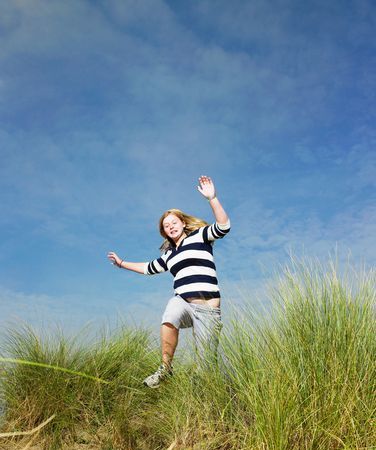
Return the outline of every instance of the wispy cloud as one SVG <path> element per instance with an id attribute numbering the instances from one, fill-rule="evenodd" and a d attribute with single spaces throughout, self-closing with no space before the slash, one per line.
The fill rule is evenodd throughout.
<path id="1" fill-rule="evenodd" d="M 303 218 L 295 217 L 289 218 L 287 213 L 270 221 L 266 216 L 261 219 L 256 219 L 256 230 L 255 236 L 250 237 L 243 244 L 242 253 L 248 253 L 251 260 L 253 252 L 257 251 L 256 259 L 263 263 L 265 251 L 268 259 L 271 255 L 274 259 L 274 263 L 286 261 L 290 252 L 315 257 L 326 258 L 338 248 L 340 258 L 346 259 L 350 251 L 353 261 L 364 261 L 371 265 L 375 263 L 374 249 L 376 244 L 375 239 L 375 208 L 367 207 L 360 210 L 356 209 L 344 210 L 335 214 L 328 220 L 320 219 L 317 215 L 309 213 Z M 257 230 L 262 230 L 261 234 Z"/>
<path id="2" fill-rule="evenodd" d="M 159 328 L 159 323 L 155 321 L 156 314 L 162 314 L 166 298 L 161 294 L 147 297 L 143 294 L 133 294 L 131 303 L 127 297 L 116 294 L 110 298 L 83 298 L 77 295 L 53 296 L 41 293 L 30 294 L 0 286 L 0 309 L 1 315 L 0 324 L 4 335 L 8 327 L 19 327 L 26 323 L 30 324 L 37 330 L 52 331 L 58 328 L 62 329 L 69 333 L 75 333 L 86 328 L 92 333 L 96 334 L 101 328 L 107 326 L 113 329 L 122 324 L 134 327 L 147 327 L 157 335 Z"/>

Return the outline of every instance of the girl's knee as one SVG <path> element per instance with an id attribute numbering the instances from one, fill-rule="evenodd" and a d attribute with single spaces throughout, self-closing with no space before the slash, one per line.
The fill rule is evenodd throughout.
<path id="1" fill-rule="evenodd" d="M 163 322 L 162 325 L 162 329 L 164 326 L 170 329 L 174 329 L 178 331 L 178 328 L 173 324 L 169 322 Z"/>

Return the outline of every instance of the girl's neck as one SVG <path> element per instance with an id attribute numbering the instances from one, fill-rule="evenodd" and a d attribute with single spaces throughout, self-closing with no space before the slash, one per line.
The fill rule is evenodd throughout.
<path id="1" fill-rule="evenodd" d="M 175 241 L 175 248 L 179 248 L 178 247 L 185 238 L 187 235 L 183 232 L 181 236 L 179 237 L 177 241 Z"/>

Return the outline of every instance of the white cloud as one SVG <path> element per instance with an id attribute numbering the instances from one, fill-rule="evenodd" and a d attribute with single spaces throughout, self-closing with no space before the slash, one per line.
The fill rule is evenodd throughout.
<path id="1" fill-rule="evenodd" d="M 63 296 L 53 296 L 40 293 L 26 293 L 0 286 L 0 324 L 4 336 L 6 329 L 28 324 L 41 331 L 51 331 L 59 327 L 69 334 L 76 333 L 87 327 L 91 334 L 97 335 L 103 327 L 108 326 L 113 329 L 119 323 L 132 327 L 145 327 L 157 334 L 160 323 L 156 317 L 161 316 L 168 298 L 168 292 L 164 296 L 155 292 L 151 295 L 147 293 L 133 294 L 131 299 L 124 300 L 124 294 L 120 293 L 109 295 L 106 300 L 75 294 Z"/>
<path id="2" fill-rule="evenodd" d="M 316 213 L 307 209 L 302 217 L 302 210 L 286 210 L 267 208 L 260 202 L 249 200 L 239 204 L 237 208 L 231 211 L 232 231 L 218 246 L 216 250 L 219 267 L 226 267 L 226 273 L 235 280 L 248 279 L 269 278 L 278 265 L 287 261 L 291 252 L 298 256 L 303 254 L 310 258 L 326 258 L 338 249 L 338 256 L 343 262 L 347 259 L 350 252 L 352 262 L 357 265 L 363 262 L 369 266 L 375 265 L 376 261 L 374 249 L 376 248 L 376 210 L 374 206 L 367 204 L 356 207 L 343 208 L 334 212 L 326 219 L 322 218 Z"/>

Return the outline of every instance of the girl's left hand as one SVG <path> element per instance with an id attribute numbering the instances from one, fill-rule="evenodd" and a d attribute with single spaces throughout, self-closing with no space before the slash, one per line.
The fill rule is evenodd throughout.
<path id="1" fill-rule="evenodd" d="M 210 177 L 205 176 L 201 176 L 199 179 L 199 186 L 197 186 L 198 191 L 206 198 L 209 200 L 211 200 L 216 197 L 215 187 Z"/>

